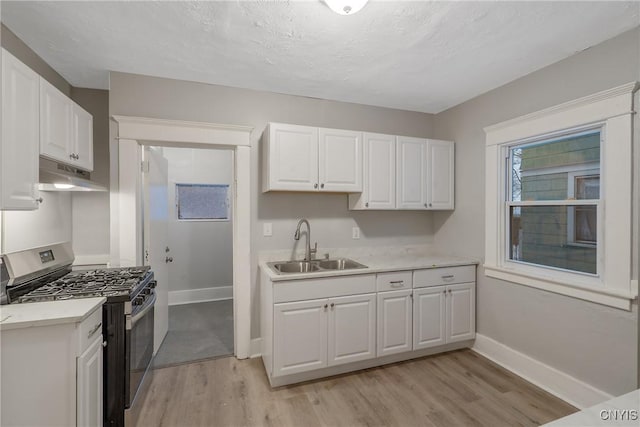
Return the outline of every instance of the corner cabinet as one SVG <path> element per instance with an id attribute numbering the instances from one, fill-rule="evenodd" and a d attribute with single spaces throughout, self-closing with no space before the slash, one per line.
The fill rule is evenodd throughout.
<path id="1" fill-rule="evenodd" d="M 33 210 L 38 208 L 38 192 L 37 187 L 39 175 L 39 75 L 2 48 L 2 102 L 1 111 L 2 139 L 0 143 L 0 210 Z"/>
<path id="2" fill-rule="evenodd" d="M 364 174 L 363 189 L 360 194 L 349 194 L 349 208 L 353 210 L 450 210 L 454 208 L 454 142 L 410 137 L 364 133 Z"/>
<path id="3" fill-rule="evenodd" d="M 270 123 L 263 137 L 263 192 L 274 191 L 337 192 L 357 192 L 362 190 L 362 134 L 354 131 L 331 129 L 276 123 Z"/>
<path id="4" fill-rule="evenodd" d="M 93 120 L 91 115 L 40 76 L 40 155 L 55 160 L 89 171 L 93 170 Z"/>

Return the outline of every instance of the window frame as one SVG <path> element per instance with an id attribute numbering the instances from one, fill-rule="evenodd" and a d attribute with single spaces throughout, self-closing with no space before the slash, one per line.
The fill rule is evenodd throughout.
<path id="1" fill-rule="evenodd" d="M 600 180 L 600 169 L 595 169 L 583 168 L 585 169 L 575 170 L 567 173 L 567 198 L 575 198 L 575 183 L 577 179 L 592 177 L 597 175 Z M 581 247 L 588 247 L 597 246 L 597 243 L 592 243 L 584 241 L 578 241 L 576 238 L 575 210 L 571 210 L 566 214 L 568 215 L 567 222 L 567 244 L 569 245 Z M 597 240 L 601 241 L 600 229 L 603 227 L 597 227 Z M 600 217 L 598 212 L 597 216 L 599 224 Z M 603 142 L 601 136 L 601 145 Z M 584 199 L 575 199 L 578 200 L 586 200 Z M 602 200 L 602 195 L 600 197 Z"/>
<path id="2" fill-rule="evenodd" d="M 638 249 L 631 246 L 637 243 L 638 224 L 637 215 L 633 210 L 634 203 L 638 203 L 637 187 L 633 187 L 633 165 L 638 160 L 633 158 L 633 95 L 637 88 L 636 81 L 624 85 L 484 128 L 486 134 L 485 165 L 485 252 L 484 273 L 489 277 L 553 292 L 627 310 L 631 310 L 631 302 L 638 294 L 637 266 L 638 262 L 631 254 Z M 598 262 L 602 264 L 597 276 L 583 273 L 531 265 L 509 260 L 509 251 L 511 244 L 507 218 L 506 192 L 511 178 L 507 179 L 505 149 L 516 144 L 558 136 L 564 133 L 596 128 L 602 125 L 600 162 L 601 190 L 598 212 L 599 243 L 600 251 L 597 256 Z"/>

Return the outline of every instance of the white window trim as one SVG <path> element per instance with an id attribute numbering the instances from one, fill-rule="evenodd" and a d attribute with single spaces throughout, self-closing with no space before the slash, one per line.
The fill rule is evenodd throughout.
<path id="1" fill-rule="evenodd" d="M 636 200 L 632 193 L 633 161 L 632 143 L 633 94 L 638 87 L 636 81 L 618 87 L 494 125 L 485 128 L 486 136 L 486 162 L 485 268 L 487 276 L 595 302 L 627 310 L 631 310 L 631 301 L 638 295 L 637 282 L 632 276 L 632 200 Z M 508 231 L 506 223 L 505 200 L 504 147 L 515 142 L 557 133 L 566 130 L 596 125 L 602 123 L 605 142 L 601 148 L 602 203 L 604 236 L 599 241 L 599 262 L 602 267 L 596 280 L 593 276 L 565 272 L 508 261 Z"/>

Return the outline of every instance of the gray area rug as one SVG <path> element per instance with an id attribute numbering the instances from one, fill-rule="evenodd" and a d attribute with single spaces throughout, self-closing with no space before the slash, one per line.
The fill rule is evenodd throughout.
<path id="1" fill-rule="evenodd" d="M 169 331 L 155 357 L 153 363 L 153 368 L 159 368 L 206 359 L 232 355 L 234 350 L 233 335 L 233 300 L 228 300 L 221 301 L 207 302 L 179 305 L 169 307 Z"/>

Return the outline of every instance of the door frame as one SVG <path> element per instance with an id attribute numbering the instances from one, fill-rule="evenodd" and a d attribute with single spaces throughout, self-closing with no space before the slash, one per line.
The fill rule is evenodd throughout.
<path id="1" fill-rule="evenodd" d="M 179 147 L 184 148 L 220 148 L 234 150 L 234 180 L 232 217 L 233 223 L 233 288 L 234 320 L 234 353 L 239 360 L 250 357 L 251 296 L 250 289 L 251 266 L 250 262 L 251 246 L 251 195 L 250 191 L 251 173 L 251 134 L 254 127 L 113 115 L 114 127 L 111 133 L 117 136 L 110 143 L 111 162 L 110 169 L 110 262 L 112 266 L 130 266 L 143 264 L 143 190 L 141 172 L 142 150 L 144 145 Z"/>

